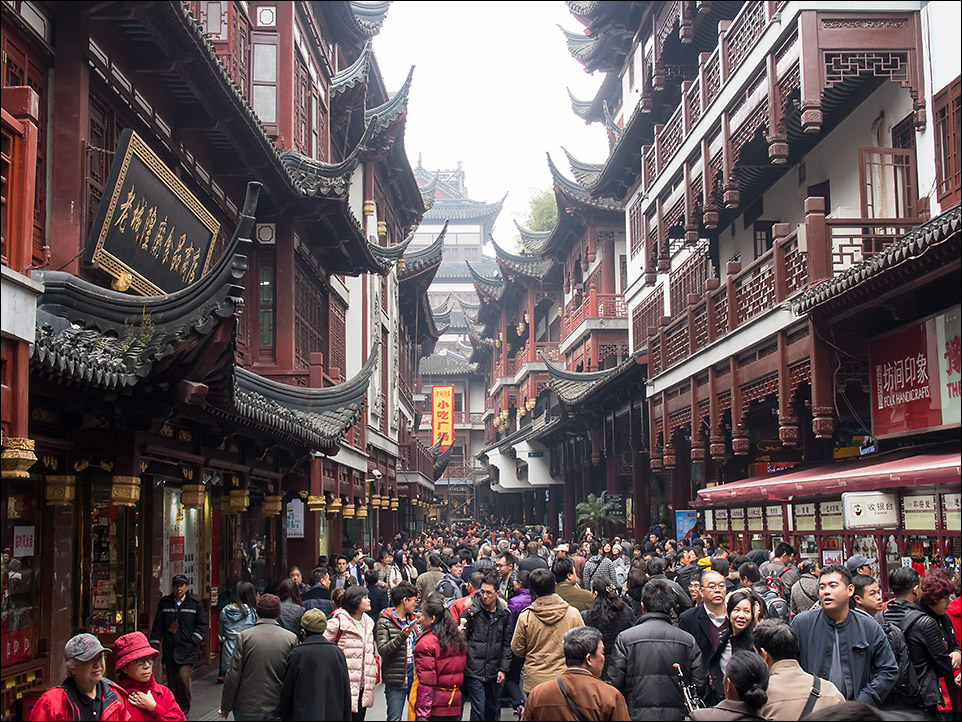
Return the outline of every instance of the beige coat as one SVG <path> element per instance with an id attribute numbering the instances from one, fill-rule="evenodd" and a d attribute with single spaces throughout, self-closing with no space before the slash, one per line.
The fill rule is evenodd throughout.
<path id="1" fill-rule="evenodd" d="M 557 594 L 550 594 L 537 599 L 519 614 L 510 648 L 514 654 L 524 659 L 524 691 L 528 693 L 541 682 L 555 679 L 566 670 L 563 646 L 563 634 L 571 628 L 583 626 L 583 621 L 579 611 L 567 603 Z"/>
<path id="2" fill-rule="evenodd" d="M 360 621 L 356 620 L 344 608 L 337 608 L 328 623 L 324 635 L 327 640 L 336 643 L 345 654 L 350 680 L 353 712 L 359 712 L 358 700 L 362 687 L 363 691 L 360 701 L 360 707 L 365 708 L 373 706 L 375 698 L 375 688 L 379 681 L 379 660 L 376 655 L 374 636 L 375 622 L 367 613 L 363 614 Z"/>
<path id="3" fill-rule="evenodd" d="M 775 663 L 770 669 L 770 677 L 767 692 L 769 701 L 762 709 L 762 715 L 769 720 L 799 720 L 812 690 L 814 676 L 803 671 L 798 662 L 794 660 L 783 660 Z M 814 706 L 813 711 L 817 712 L 833 705 L 845 702 L 845 698 L 833 684 L 822 678 L 819 697 Z"/>

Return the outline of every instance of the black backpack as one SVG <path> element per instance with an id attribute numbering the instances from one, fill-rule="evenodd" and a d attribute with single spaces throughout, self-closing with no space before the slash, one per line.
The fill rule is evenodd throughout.
<path id="1" fill-rule="evenodd" d="M 895 685 L 886 700 L 887 704 L 915 709 L 922 707 L 922 701 L 919 680 L 905 638 L 905 632 L 925 613 L 906 614 L 898 625 L 885 620 L 880 623 L 894 654 L 899 670 L 899 675 Z"/>

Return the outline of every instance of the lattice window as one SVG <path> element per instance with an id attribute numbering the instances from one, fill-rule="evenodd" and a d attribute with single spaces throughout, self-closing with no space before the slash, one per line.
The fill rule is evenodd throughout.
<path id="1" fill-rule="evenodd" d="M 632 259 L 644 245 L 645 236 L 643 222 L 642 203 L 639 198 L 629 209 L 629 224 L 630 252 Z"/>
<path id="2" fill-rule="evenodd" d="M 711 268 L 707 245 L 701 245 L 676 271 L 671 274 L 669 291 L 671 315 L 673 318 L 687 309 L 687 297 L 690 292 L 700 295 L 704 294 L 706 282 L 709 276 Z"/>
<path id="3" fill-rule="evenodd" d="M 868 218 L 915 218 L 917 214 L 917 185 L 914 149 L 907 149 L 872 147 L 858 147 L 861 194 L 862 216 Z M 866 254 L 879 249 L 865 249 Z"/>
<path id="4" fill-rule="evenodd" d="M 294 64 L 295 73 L 294 84 L 294 117 L 295 149 L 309 157 L 313 157 L 312 148 L 312 107 L 313 100 L 312 87 L 312 82 L 307 68 L 298 51 Z"/>
<path id="5" fill-rule="evenodd" d="M 637 351 L 648 346 L 648 328 L 657 328 L 664 313 L 664 302 L 662 286 L 659 286 L 656 290 L 638 305 L 632 312 L 632 324 L 633 350 Z"/>
<path id="6" fill-rule="evenodd" d="M 88 129 L 89 147 L 87 155 L 87 169 L 88 189 L 86 225 L 88 230 L 93 221 L 102 198 L 107 177 L 112 160 L 112 156 L 107 151 L 114 148 L 116 139 L 114 114 L 108 105 L 92 93 L 89 100 L 89 122 Z"/>
<path id="7" fill-rule="evenodd" d="M 3 86 L 28 86 L 36 92 L 39 98 L 38 136 L 36 149 L 37 153 L 33 218 L 33 240 L 32 255 L 33 263 L 39 265 L 44 261 L 43 249 L 46 244 L 47 197 L 46 188 L 47 177 L 46 166 L 48 115 L 48 62 L 34 50 L 31 44 L 26 41 L 10 25 L 5 25 L 0 41 L 3 60 Z"/>
<path id="8" fill-rule="evenodd" d="M 329 305 L 329 327 L 330 331 L 328 340 L 329 348 L 329 360 L 328 368 L 335 368 L 339 369 L 342 379 L 346 373 L 346 354 L 345 350 L 346 336 L 345 309 L 338 301 L 332 301 Z"/>
<path id="9" fill-rule="evenodd" d="M 384 434 L 388 433 L 389 410 L 388 396 L 390 392 L 389 387 L 389 358 L 390 338 L 387 332 L 382 332 L 380 368 L 381 384 L 380 392 L 382 401 L 381 406 L 381 412 L 379 422 L 380 431 Z"/>
<path id="10" fill-rule="evenodd" d="M 858 52 L 828 52 L 824 53 L 825 67 L 825 87 L 829 88 L 862 74 L 888 78 L 906 88 L 910 88 L 908 52 L 884 52 L 860 51 Z"/>
<path id="11" fill-rule="evenodd" d="M 213 2 L 200 1 L 190 3 L 192 11 L 215 48 L 215 52 L 235 83 L 247 97 L 249 91 L 250 22 L 245 9 L 245 3 L 227 1 Z"/>
<path id="12" fill-rule="evenodd" d="M 311 273 L 298 260 L 295 270 L 295 364 L 298 368 L 307 369 L 310 364 L 310 354 L 324 351 L 327 334 L 328 306 L 328 297 Z"/>
<path id="13" fill-rule="evenodd" d="M 962 118 L 960 111 L 960 98 L 962 98 L 962 76 L 958 76 L 955 80 L 934 96 L 933 107 L 936 131 L 935 135 L 937 180 L 937 195 L 939 203 L 944 207 L 958 202 L 962 196 L 962 175 L 960 175 L 960 125 Z"/>

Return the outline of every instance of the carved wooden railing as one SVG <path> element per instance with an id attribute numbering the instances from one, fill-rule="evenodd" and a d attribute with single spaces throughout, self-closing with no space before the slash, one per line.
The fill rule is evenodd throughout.
<path id="1" fill-rule="evenodd" d="M 407 444 L 399 446 L 400 454 L 399 465 L 401 471 L 414 471 L 420 473 L 430 480 L 433 480 L 433 458 L 426 446 L 420 441 L 415 439 Z"/>
<path id="2" fill-rule="evenodd" d="M 824 219 L 822 199 L 809 198 L 806 202 L 807 215 L 805 220 L 807 251 L 800 248 L 797 229 L 790 232 L 788 224 L 775 224 L 773 248 L 745 267 L 739 262 L 728 262 L 726 283 L 709 278 L 705 295 L 689 294 L 687 307 L 673 318 L 664 316 L 660 328 L 649 328 L 649 361 L 654 376 L 681 362 L 721 337 L 740 328 L 797 293 L 885 249 L 922 221 L 921 219 Z"/>
<path id="3" fill-rule="evenodd" d="M 593 283 L 579 305 L 572 303 L 566 308 L 562 326 L 562 339 L 564 340 L 580 326 L 582 322 L 588 319 L 617 318 L 628 318 L 627 306 L 622 294 L 605 294 L 597 293 Z"/>

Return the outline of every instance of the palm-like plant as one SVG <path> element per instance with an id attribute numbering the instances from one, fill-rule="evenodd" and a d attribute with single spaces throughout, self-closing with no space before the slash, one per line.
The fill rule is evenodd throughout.
<path id="1" fill-rule="evenodd" d="M 619 524 L 626 525 L 627 521 L 624 516 L 613 514 L 615 502 L 606 498 L 606 492 L 599 495 L 589 494 L 586 501 L 580 503 L 576 505 L 577 521 L 582 527 L 589 526 L 597 530 L 600 536 L 605 536 L 608 524 Z"/>

